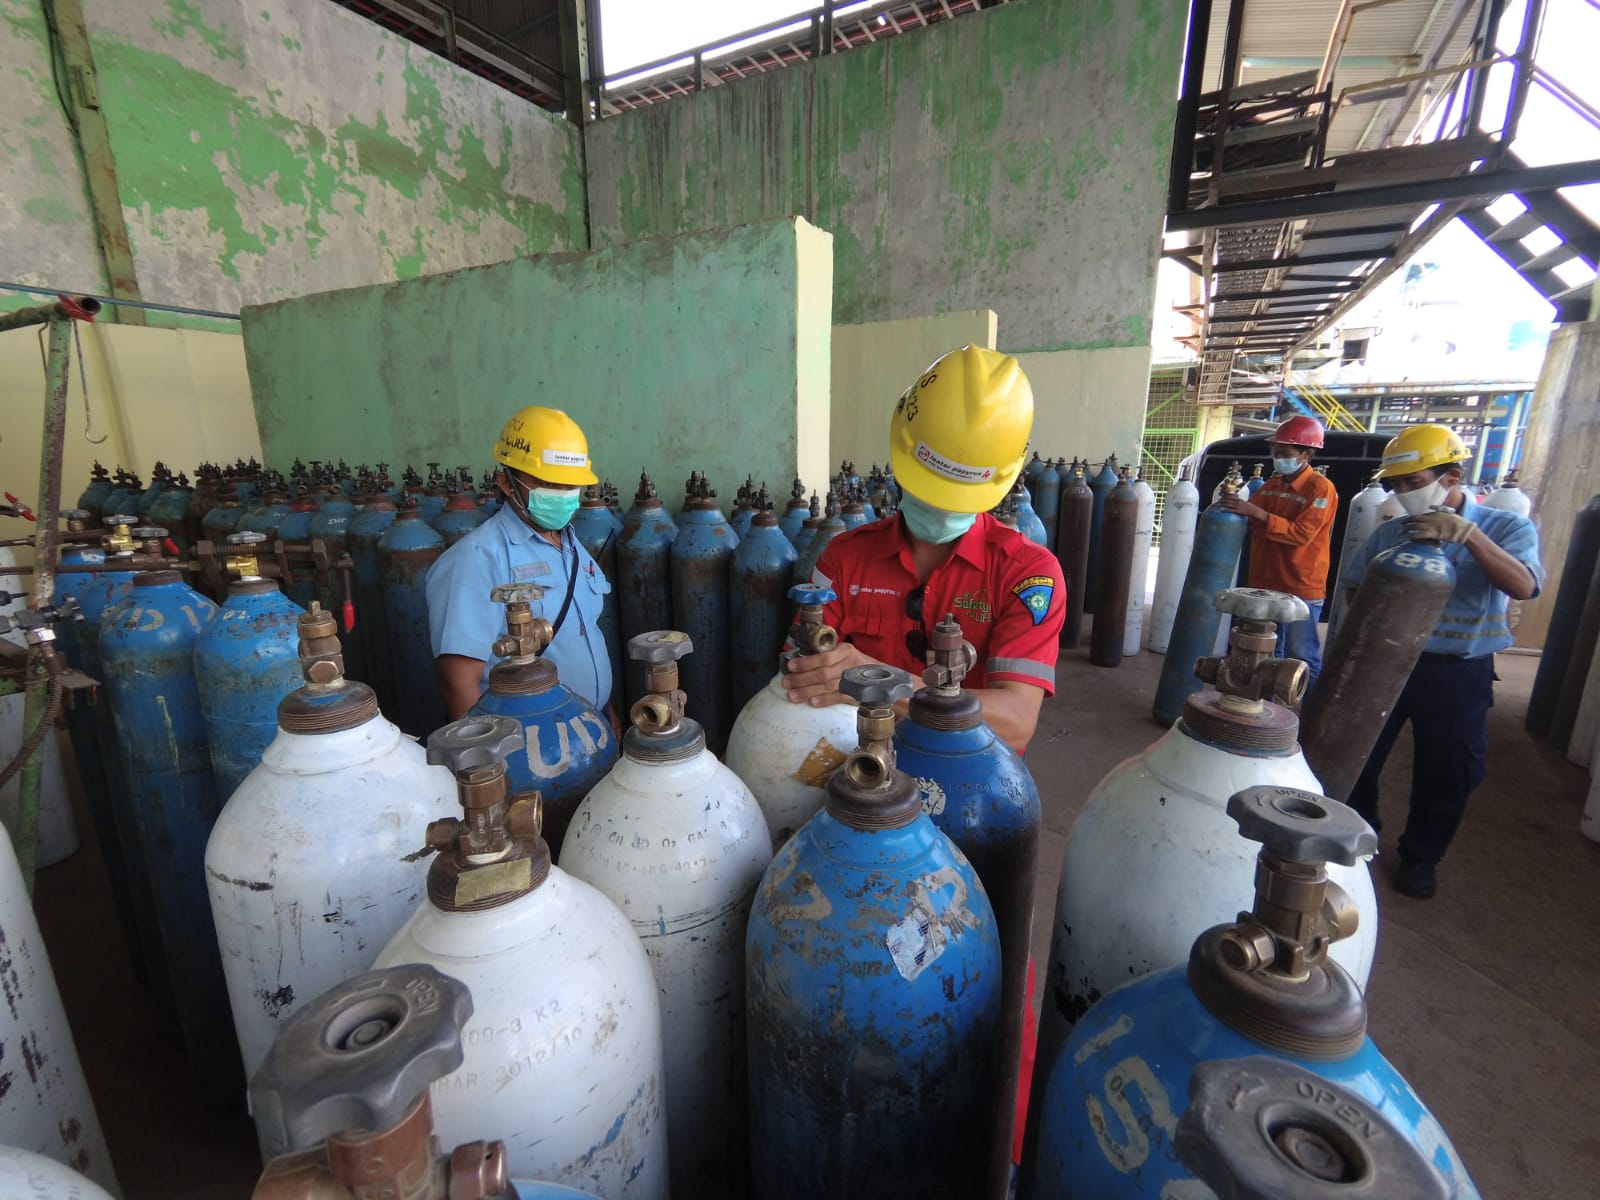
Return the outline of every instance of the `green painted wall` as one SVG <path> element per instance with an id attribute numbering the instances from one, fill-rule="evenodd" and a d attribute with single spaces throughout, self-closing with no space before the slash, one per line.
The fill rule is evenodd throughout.
<path id="1" fill-rule="evenodd" d="M 277 298 L 429 273 L 587 244 L 579 137 L 568 124 L 326 0 L 83 0 L 138 278 L 146 300 L 227 311 Z M 75 153 L 56 98 L 37 0 L 0 0 L 6 46 L 0 50 L 0 84 L 23 115 L 0 134 L 0 167 L 19 183 L 0 204 L 0 278 L 103 289 Z"/>
<path id="2" fill-rule="evenodd" d="M 645 467 L 674 507 L 691 469 L 706 471 L 727 502 L 748 472 L 782 492 L 797 469 L 809 480 L 826 477 L 832 239 L 803 222 L 792 219 L 578 254 L 554 254 L 247 308 L 243 316 L 246 355 L 265 455 L 274 464 L 300 458 L 485 465 L 498 430 L 512 411 L 532 403 L 564 408 L 584 426 L 598 471 L 630 495 Z"/>
<path id="3" fill-rule="evenodd" d="M 791 69 L 774 72 L 602 121 L 587 134 L 591 235 L 597 245 L 796 212 L 835 234 L 835 320 L 841 325 L 987 308 L 998 312 L 1002 345 L 1024 350 L 1147 346 L 1172 123 L 1187 6 L 1179 0 L 1024 0 Z M 1143 378 L 1132 387 L 1134 407 L 1142 412 Z"/>

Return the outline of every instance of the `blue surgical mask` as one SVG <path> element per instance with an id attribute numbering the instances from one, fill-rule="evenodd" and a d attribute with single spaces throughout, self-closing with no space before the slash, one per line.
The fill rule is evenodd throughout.
<path id="1" fill-rule="evenodd" d="M 580 506 L 580 492 L 578 488 L 567 489 L 536 487 L 528 490 L 525 505 L 529 517 L 538 528 L 547 531 L 557 531 L 566 527 Z"/>
<path id="2" fill-rule="evenodd" d="M 1277 473 L 1286 477 L 1291 476 L 1296 473 L 1303 465 L 1298 458 L 1275 458 L 1271 460 Z"/>
<path id="3" fill-rule="evenodd" d="M 932 544 L 946 544 L 959 538 L 971 528 L 977 518 L 975 513 L 952 513 L 925 504 L 907 492 L 902 497 L 899 511 L 904 518 L 909 531 L 918 540 Z"/>

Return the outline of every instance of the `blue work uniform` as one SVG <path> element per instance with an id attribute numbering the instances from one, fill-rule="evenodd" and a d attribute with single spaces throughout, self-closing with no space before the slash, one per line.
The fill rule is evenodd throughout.
<path id="1" fill-rule="evenodd" d="M 428 571 L 426 590 L 431 647 L 435 658 L 446 653 L 485 660 L 483 687 L 495 660 L 490 646 L 505 632 L 505 607 L 490 600 L 491 589 L 503 583 L 535 583 L 544 589 L 544 598 L 531 602 L 533 615 L 554 622 L 560 612 L 574 568 L 577 572 L 570 607 L 551 644 L 541 654 L 556 667 L 563 685 L 602 711 L 610 699 L 613 681 L 611 659 L 598 624 L 604 600 L 612 586 L 569 528 L 563 530 L 559 549 L 534 531 L 506 504 L 497 513 L 444 552 Z"/>
<path id="2" fill-rule="evenodd" d="M 1456 570 L 1456 585 L 1352 792 L 1349 802 L 1375 829 L 1379 827 L 1379 776 L 1404 724 L 1411 722 L 1414 742 L 1413 780 L 1407 822 L 1398 846 L 1402 860 L 1432 865 L 1441 860 L 1461 821 L 1469 797 L 1486 775 L 1488 709 L 1493 705 L 1494 653 L 1513 645 L 1507 614 L 1509 597 L 1491 582 L 1465 545 L 1450 543 L 1441 548 Z M 1537 593 L 1544 581 L 1536 529 L 1530 519 L 1507 511 L 1482 507 L 1465 490 L 1460 515 L 1472 521 L 1493 541 L 1531 571 Z M 1355 588 L 1375 555 L 1409 540 L 1399 518 L 1379 525 L 1344 568 L 1339 586 Z"/>

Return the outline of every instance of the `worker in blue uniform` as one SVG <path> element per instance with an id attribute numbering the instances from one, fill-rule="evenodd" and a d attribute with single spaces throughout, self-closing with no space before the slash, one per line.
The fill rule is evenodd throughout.
<path id="1" fill-rule="evenodd" d="M 542 656 L 556 667 L 563 685 L 601 711 L 610 711 L 612 680 L 611 660 L 599 624 L 603 601 L 612 586 L 569 527 L 584 485 L 597 482 L 583 432 L 571 417 L 557 410 L 535 406 L 522 409 L 506 423 L 494 448 L 497 485 L 505 500 L 497 513 L 443 553 L 427 574 L 426 587 L 431 646 L 448 721 L 457 719 L 476 703 L 485 688 L 493 657 L 490 647 L 504 631 L 505 607 L 489 599 L 492 588 L 503 583 L 533 583 L 544 589 L 543 599 L 533 602 L 533 615 L 548 620 L 556 632 Z"/>
<path id="2" fill-rule="evenodd" d="M 1494 653 L 1513 644 L 1506 614 L 1509 599 L 1526 600 L 1537 595 L 1544 581 L 1536 529 L 1527 517 L 1479 505 L 1462 485 L 1468 453 L 1460 438 L 1445 425 L 1409 426 L 1387 444 L 1379 475 L 1408 515 L 1380 525 L 1354 555 L 1339 580 L 1352 597 L 1373 557 L 1407 539 L 1439 541 L 1457 573 L 1454 589 L 1365 766 L 1348 802 L 1376 829 L 1379 825 L 1379 777 L 1404 724 L 1411 724 L 1415 751 L 1407 822 L 1398 844 L 1400 863 L 1394 880 L 1398 891 L 1422 900 L 1436 893 L 1436 871 L 1465 813 L 1469 796 L 1486 775 L 1488 709 L 1493 705 Z"/>

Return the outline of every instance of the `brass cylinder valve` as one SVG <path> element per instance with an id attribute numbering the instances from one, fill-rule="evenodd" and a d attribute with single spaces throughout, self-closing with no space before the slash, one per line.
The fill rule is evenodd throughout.
<path id="1" fill-rule="evenodd" d="M 115 514 L 102 517 L 107 532 L 103 540 L 104 549 L 108 555 L 121 552 L 133 553 L 137 547 L 131 533 L 132 527 L 137 524 L 138 519 L 136 515 L 124 514 Z"/>
<path id="2" fill-rule="evenodd" d="M 336 986 L 297 1012 L 285 1024 L 251 1083 L 250 1100 L 266 1164 L 252 1200 L 496 1200 L 510 1187 L 504 1144 L 482 1141 L 461 1145 L 444 1157 L 435 1131 L 428 1085 L 462 1066 L 461 1030 L 473 1011 L 467 987 L 427 965 L 408 964 L 364 973 Z"/>
<path id="3" fill-rule="evenodd" d="M 229 551 L 223 558 L 224 569 L 239 580 L 253 580 L 262 578 L 256 549 L 267 540 L 266 535 L 255 531 L 245 531 L 228 534 L 224 540 Z"/>
<path id="4" fill-rule="evenodd" d="M 846 759 L 843 770 L 848 781 L 858 790 L 867 791 L 888 789 L 894 772 L 895 759 L 893 737 L 896 720 L 894 705 L 901 700 L 910 698 L 915 687 L 909 672 L 882 665 L 866 665 L 847 669 L 840 678 L 840 691 L 857 703 L 858 748 Z"/>
<path id="5" fill-rule="evenodd" d="M 809 656 L 827 652 L 836 648 L 839 640 L 836 629 L 825 623 L 824 610 L 826 605 L 835 601 L 838 597 L 832 588 L 813 584 L 800 584 L 789 588 L 788 596 L 798 607 L 796 622 L 791 628 L 790 637 L 794 650 L 784 655 L 785 660 L 797 656 Z"/>
<path id="6" fill-rule="evenodd" d="M 490 594 L 491 602 L 506 605 L 506 634 L 494 642 L 491 648 L 494 655 L 518 662 L 532 662 L 553 640 L 553 628 L 547 620 L 532 616 L 531 604 L 545 595 L 543 587 L 532 582 L 495 585 Z"/>
<path id="7" fill-rule="evenodd" d="M 678 660 L 693 651 L 693 644 L 688 635 L 678 631 L 663 630 L 639 634 L 629 640 L 627 649 L 630 660 L 645 663 L 647 694 L 636 701 L 630 710 L 630 720 L 635 730 L 647 736 L 672 733 L 684 718 L 688 697 L 679 687 Z"/>
<path id="8" fill-rule="evenodd" d="M 1350 865 L 1377 851 L 1377 836 L 1368 824 L 1350 808 L 1310 791 L 1268 785 L 1245 789 L 1230 798 L 1226 812 L 1238 824 L 1242 836 L 1263 844 L 1257 857 L 1254 907 L 1221 935 L 1221 955 L 1231 969 L 1248 973 L 1268 971 L 1290 979 L 1304 979 L 1312 967 L 1322 964 L 1332 943 L 1354 935 L 1359 921 L 1353 899 L 1326 875 L 1327 861 Z"/>
<path id="9" fill-rule="evenodd" d="M 947 613 L 934 627 L 930 643 L 933 661 L 921 674 L 924 685 L 946 695 L 954 695 L 960 691 L 964 677 L 976 664 L 976 649 L 963 638 L 961 628 L 952 613 Z"/>
<path id="10" fill-rule="evenodd" d="M 1301 660 L 1274 658 L 1279 625 L 1309 619 L 1309 609 L 1303 600 L 1285 593 L 1253 588 L 1234 588 L 1219 592 L 1214 603 L 1218 611 L 1233 617 L 1228 655 L 1203 657 L 1195 663 L 1196 676 L 1217 689 L 1220 707 L 1239 714 L 1259 713 L 1266 699 L 1288 706 L 1299 702 L 1305 693 L 1310 673 Z"/>

